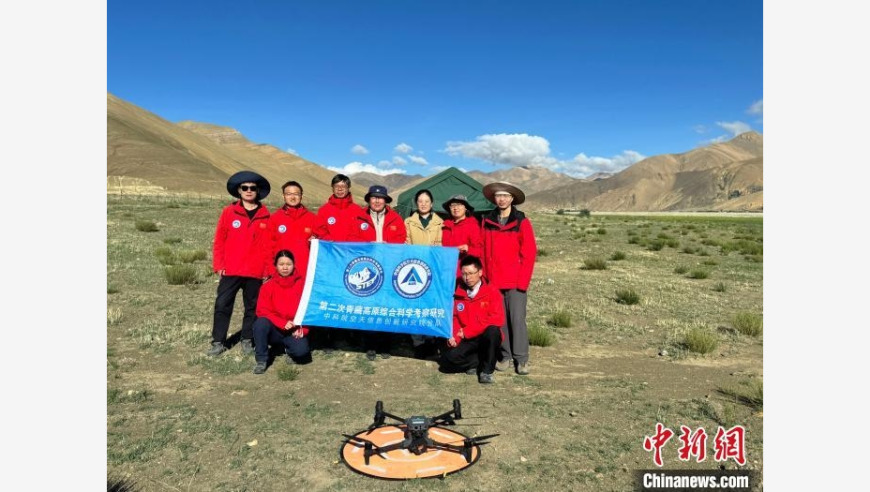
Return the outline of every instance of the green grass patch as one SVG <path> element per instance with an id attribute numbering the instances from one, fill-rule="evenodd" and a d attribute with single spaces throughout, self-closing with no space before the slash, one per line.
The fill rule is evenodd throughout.
<path id="1" fill-rule="evenodd" d="M 681 275 L 686 274 L 689 270 L 688 266 L 683 265 L 678 265 L 678 266 L 674 268 L 674 273 Z"/>
<path id="2" fill-rule="evenodd" d="M 375 367 L 374 363 L 366 358 L 364 354 L 360 354 L 357 358 L 355 362 L 356 368 L 363 374 L 367 375 L 371 375 L 375 374 Z"/>
<path id="3" fill-rule="evenodd" d="M 722 292 L 722 293 L 726 292 L 726 285 L 722 282 L 720 281 L 713 286 L 713 290 L 717 292 Z"/>
<path id="4" fill-rule="evenodd" d="M 154 249 L 154 254 L 155 256 L 161 264 L 166 266 L 170 265 L 174 265 L 178 263 L 178 260 L 173 250 L 168 247 L 162 246 Z"/>
<path id="5" fill-rule="evenodd" d="M 757 336 L 761 334 L 763 329 L 763 319 L 762 315 L 751 312 L 740 312 L 733 316 L 732 323 L 733 327 L 739 332 L 745 335 L 752 336 Z"/>
<path id="6" fill-rule="evenodd" d="M 120 290 L 114 286 L 110 285 L 107 285 L 107 294 L 112 295 L 110 294 L 115 294 L 120 292 Z"/>
<path id="7" fill-rule="evenodd" d="M 709 270 L 701 268 L 695 268 L 690 270 L 687 277 L 693 279 L 708 279 L 711 273 Z"/>
<path id="8" fill-rule="evenodd" d="M 199 280 L 196 268 L 194 266 L 185 264 L 186 265 L 173 265 L 165 267 L 165 275 L 167 282 L 171 285 L 186 285 L 198 283 Z"/>
<path id="9" fill-rule="evenodd" d="M 610 256 L 610 260 L 613 261 L 620 261 L 626 259 L 626 253 L 625 253 L 621 251 L 616 251 Z"/>
<path id="10" fill-rule="evenodd" d="M 135 225 L 136 230 L 143 232 L 156 232 L 160 230 L 157 225 L 154 221 L 148 220 L 136 220 Z"/>
<path id="11" fill-rule="evenodd" d="M 633 289 L 618 289 L 615 293 L 617 303 L 629 305 L 634 305 L 640 303 L 640 295 Z"/>
<path id="12" fill-rule="evenodd" d="M 283 366 L 279 367 L 276 374 L 279 380 L 284 381 L 294 381 L 299 377 L 300 373 L 299 369 L 294 365 L 290 365 L 284 364 Z"/>
<path id="13" fill-rule="evenodd" d="M 180 244 L 183 240 L 181 238 L 173 237 L 169 237 L 171 238 L 167 238 L 163 239 L 163 243 L 172 245 L 176 244 Z"/>
<path id="14" fill-rule="evenodd" d="M 647 245 L 647 249 L 651 251 L 659 251 L 663 249 L 666 244 L 664 240 L 658 239 L 654 239 L 656 240 L 650 241 Z"/>
<path id="15" fill-rule="evenodd" d="M 584 260 L 584 264 L 582 268 L 586 270 L 603 270 L 607 269 L 607 265 L 606 261 L 602 258 L 594 257 L 596 258 L 589 258 Z"/>
<path id="16" fill-rule="evenodd" d="M 714 259 L 706 259 L 701 262 L 704 265 L 711 266 L 715 266 L 719 264 L 719 262 Z"/>
<path id="17" fill-rule="evenodd" d="M 547 324 L 557 327 L 570 327 L 572 322 L 572 317 L 570 312 L 564 310 L 560 310 L 550 316 L 547 321 Z"/>
<path id="18" fill-rule="evenodd" d="M 548 328 L 537 325 L 529 325 L 528 330 L 529 343 L 534 346 L 545 347 L 551 346 L 555 341 L 555 337 L 552 331 Z"/>
<path id="19" fill-rule="evenodd" d="M 687 332 L 684 339 L 684 345 L 689 351 L 702 354 L 706 354 L 715 350 L 718 345 L 718 339 L 715 333 L 703 328 L 698 327 L 694 327 Z"/>
<path id="20" fill-rule="evenodd" d="M 607 230 L 603 227 L 599 227 L 596 232 L 597 234 L 601 235 L 605 235 L 607 234 Z"/>
<path id="21" fill-rule="evenodd" d="M 737 384 L 719 388 L 719 392 L 725 395 L 732 397 L 737 401 L 750 407 L 757 410 L 763 410 L 763 381 L 759 378 L 753 378 L 742 381 Z"/>
<path id="22" fill-rule="evenodd" d="M 192 263 L 196 261 L 201 261 L 207 259 L 207 252 L 203 250 L 186 250 L 178 252 L 177 257 L 181 263 Z"/>
<path id="23" fill-rule="evenodd" d="M 537 251 L 537 257 L 544 257 L 549 256 L 549 251 L 543 248 L 539 248 Z"/>

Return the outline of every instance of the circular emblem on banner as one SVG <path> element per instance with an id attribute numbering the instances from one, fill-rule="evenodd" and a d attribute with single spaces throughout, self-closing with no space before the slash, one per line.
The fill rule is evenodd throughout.
<path id="1" fill-rule="evenodd" d="M 284 233 L 285 233 L 287 229 L 286 225 L 283 225 L 283 224 L 278 227 L 278 232 L 283 234 Z"/>
<path id="2" fill-rule="evenodd" d="M 334 225 L 336 222 L 336 221 L 335 217 L 330 217 L 327 219 L 327 223 L 330 225 Z"/>
<path id="3" fill-rule="evenodd" d="M 463 302 L 459 302 L 456 307 L 458 309 L 456 310 L 460 312 L 464 311 L 465 307 Z"/>
<path id="4" fill-rule="evenodd" d="M 363 223 L 360 225 L 360 229 L 364 231 L 368 229 L 369 228 L 369 224 L 367 223 Z"/>
<path id="5" fill-rule="evenodd" d="M 363 256 L 355 259 L 348 264 L 344 273 L 344 282 L 348 291 L 357 296 L 364 297 L 369 296 L 377 292 L 383 284 L 383 267 L 374 259 L 367 256 Z"/>
<path id="6" fill-rule="evenodd" d="M 430 267 L 424 262 L 418 259 L 409 259 L 400 263 L 393 272 L 392 279 L 393 286 L 396 292 L 401 296 L 408 299 L 413 299 L 422 296 L 427 290 L 431 283 L 432 276 Z"/>
<path id="7" fill-rule="evenodd" d="M 232 222 L 232 227 L 237 229 L 241 227 L 241 221 L 237 219 Z"/>

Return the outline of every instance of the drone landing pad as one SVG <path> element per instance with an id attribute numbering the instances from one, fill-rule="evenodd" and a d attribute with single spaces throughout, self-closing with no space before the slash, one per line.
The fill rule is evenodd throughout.
<path id="1" fill-rule="evenodd" d="M 441 427 L 431 427 L 427 433 L 435 445 L 420 455 L 399 449 L 372 455 L 368 465 L 365 464 L 364 443 L 348 440 L 339 451 L 342 459 L 353 471 L 372 477 L 393 480 L 440 477 L 459 471 L 474 464 L 480 457 L 479 445 L 471 448 L 471 458 L 470 463 L 458 452 L 438 448 L 438 443 L 445 444 L 460 445 L 467 436 Z M 402 441 L 404 437 L 403 429 L 398 426 L 383 426 L 370 431 L 361 431 L 355 436 L 371 441 L 377 446 L 385 446 Z"/>

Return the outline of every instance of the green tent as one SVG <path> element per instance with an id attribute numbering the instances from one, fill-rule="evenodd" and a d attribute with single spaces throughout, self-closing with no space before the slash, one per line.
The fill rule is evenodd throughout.
<path id="1" fill-rule="evenodd" d="M 443 217 L 450 217 L 443 209 L 442 204 L 454 195 L 461 194 L 466 196 L 468 201 L 475 210 L 475 215 L 478 216 L 482 213 L 493 209 L 495 206 L 485 198 L 482 192 L 483 185 L 460 170 L 454 167 L 450 167 L 401 193 L 396 201 L 394 208 L 403 217 L 409 217 L 417 207 L 413 197 L 419 190 L 428 189 L 434 197 L 433 210 Z"/>

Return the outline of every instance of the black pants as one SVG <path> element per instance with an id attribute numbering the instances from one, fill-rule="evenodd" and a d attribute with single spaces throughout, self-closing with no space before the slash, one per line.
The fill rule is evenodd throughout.
<path id="1" fill-rule="evenodd" d="M 457 347 L 447 347 L 439 361 L 441 370 L 448 373 L 457 372 L 463 372 L 476 367 L 481 373 L 491 373 L 495 370 L 496 358 L 501 346 L 501 328 L 493 325 L 488 327 L 482 334 L 474 338 L 461 340 Z"/>
<path id="2" fill-rule="evenodd" d="M 290 356 L 298 364 L 306 364 L 312 361 L 309 345 L 308 337 L 297 338 L 286 332 L 279 330 L 268 318 L 257 318 L 254 324 L 253 329 L 255 341 L 255 360 L 258 362 L 268 362 L 269 346 L 276 346 L 280 344 L 286 354 Z"/>
<path id="3" fill-rule="evenodd" d="M 392 333 L 388 332 L 370 331 L 362 331 L 364 350 L 369 351 L 374 351 L 378 353 L 387 354 L 391 352 Z"/>
<path id="4" fill-rule="evenodd" d="M 243 296 L 244 312 L 241 333 L 241 339 L 253 339 L 253 325 L 255 318 L 256 305 L 262 280 L 258 278 L 225 275 L 221 277 L 217 289 L 217 293 L 214 310 L 214 319 L 212 337 L 212 341 L 225 343 L 237 293 L 241 288 Z"/>

